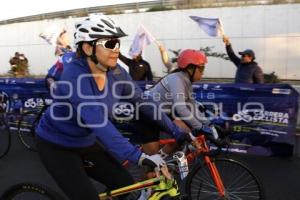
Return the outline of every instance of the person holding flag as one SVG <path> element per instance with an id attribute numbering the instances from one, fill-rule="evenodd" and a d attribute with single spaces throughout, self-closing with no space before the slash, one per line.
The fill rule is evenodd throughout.
<path id="1" fill-rule="evenodd" d="M 240 58 L 235 55 L 228 37 L 224 35 L 224 30 L 221 21 L 217 18 L 206 18 L 195 16 L 190 16 L 190 18 L 196 22 L 202 30 L 212 37 L 221 36 L 226 47 L 227 54 L 232 62 L 236 65 L 237 69 L 235 76 L 235 83 L 263 83 L 264 81 L 262 69 L 258 65 L 255 61 L 255 54 L 253 50 L 249 49 L 243 51 L 238 53 L 242 56 Z"/>
<path id="2" fill-rule="evenodd" d="M 235 76 L 235 83 L 249 83 L 260 84 L 264 83 L 263 71 L 262 70 L 254 60 L 255 60 L 255 54 L 253 50 L 249 49 L 247 49 L 238 53 L 242 56 L 240 58 L 235 54 L 233 50 L 230 42 L 228 37 L 224 36 L 223 37 L 223 41 L 225 45 L 227 53 L 230 59 L 235 65 L 237 69 Z"/>
<path id="3" fill-rule="evenodd" d="M 69 53 L 73 51 L 72 50 L 70 44 L 69 37 L 66 30 L 63 26 L 52 25 L 47 28 L 41 33 L 38 35 L 43 39 L 49 44 L 55 47 L 55 56 L 58 56 L 58 58 L 54 65 L 49 69 L 47 74 L 45 78 L 45 83 L 47 88 L 50 89 L 51 84 L 59 80 L 63 71 L 63 63 L 66 61 L 70 62 L 69 61 L 73 58 L 66 56 L 65 56 L 63 61 L 63 56 L 65 53 Z"/>
<path id="4" fill-rule="evenodd" d="M 119 59 L 129 67 L 129 73 L 131 76 L 133 80 L 138 81 L 151 81 L 153 80 L 153 76 L 150 64 L 142 58 L 142 50 L 154 40 L 153 36 L 147 31 L 143 25 L 140 25 L 138 29 L 137 33 L 134 38 L 133 42 L 130 48 L 129 55 L 133 58 L 131 59 L 126 57 L 122 54 L 120 52 L 119 57 Z"/>
<path id="5" fill-rule="evenodd" d="M 126 57 L 122 54 L 120 52 L 119 57 L 119 59 L 129 67 L 129 73 L 134 81 L 151 81 L 153 80 L 153 76 L 150 64 L 146 61 L 144 60 L 142 56 L 142 52 L 139 53 L 139 54 L 135 56 L 131 59 Z"/>

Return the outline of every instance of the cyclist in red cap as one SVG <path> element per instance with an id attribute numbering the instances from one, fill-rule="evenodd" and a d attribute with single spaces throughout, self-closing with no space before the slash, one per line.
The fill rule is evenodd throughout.
<path id="1" fill-rule="evenodd" d="M 212 134 L 212 131 L 207 125 L 209 122 L 205 119 L 204 114 L 200 112 L 198 108 L 199 106 L 193 97 L 193 92 L 192 83 L 195 82 L 200 81 L 203 75 L 207 58 L 204 52 L 196 50 L 190 49 L 186 49 L 181 52 L 178 58 L 177 63 L 177 68 L 161 79 L 147 92 L 152 96 L 154 100 L 160 104 L 160 109 L 163 109 L 171 118 L 175 120 L 175 123 L 182 128 L 186 129 L 188 131 L 192 130 L 199 131 L 210 134 Z M 164 153 L 169 154 L 174 150 L 174 147 L 168 146 L 164 148 L 164 152 L 160 152 L 164 155 Z"/>

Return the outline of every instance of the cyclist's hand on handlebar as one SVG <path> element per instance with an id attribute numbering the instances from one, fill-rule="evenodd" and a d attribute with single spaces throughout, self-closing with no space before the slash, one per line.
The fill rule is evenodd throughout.
<path id="1" fill-rule="evenodd" d="M 202 128 L 198 129 L 200 128 L 196 128 L 192 130 L 193 137 L 194 136 L 196 137 L 200 135 L 210 136 L 214 136 L 214 132 L 212 128 L 208 126 L 204 125 L 203 124 Z"/>
<path id="2" fill-rule="evenodd" d="M 179 145 L 183 144 L 185 142 L 191 142 L 191 139 L 187 131 L 184 129 L 177 126 L 175 126 L 176 128 L 174 129 L 175 131 L 174 130 L 173 135 Z"/>
<path id="3" fill-rule="evenodd" d="M 190 143 L 191 141 L 192 143 L 192 139 L 188 133 L 183 133 L 178 137 L 177 136 L 176 140 L 179 145 L 181 145 L 186 142 Z"/>
<path id="4" fill-rule="evenodd" d="M 144 153 L 143 152 L 139 160 L 138 165 L 141 166 L 147 166 L 151 168 L 151 169 L 160 168 L 164 165 L 166 164 L 162 157 L 158 154 L 155 154 L 150 156 Z"/>
<path id="5" fill-rule="evenodd" d="M 221 127 L 217 126 L 213 126 L 209 127 L 208 126 L 204 126 L 200 129 L 195 129 L 192 131 L 192 135 L 196 137 L 196 136 L 201 135 L 205 135 L 206 138 L 213 143 L 218 146 L 221 147 L 227 146 L 229 143 L 228 141 L 223 139 L 219 138 L 219 135 Z M 217 136 L 215 135 L 216 133 L 217 135 Z"/>
<path id="6" fill-rule="evenodd" d="M 230 130 L 226 130 L 228 129 L 222 127 L 218 125 L 214 125 L 215 129 L 216 129 L 218 134 L 220 138 L 225 138 L 226 136 L 230 135 Z"/>

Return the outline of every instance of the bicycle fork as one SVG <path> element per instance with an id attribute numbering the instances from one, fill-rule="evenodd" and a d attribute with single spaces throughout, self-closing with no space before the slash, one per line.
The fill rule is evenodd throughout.
<path id="1" fill-rule="evenodd" d="M 220 197 L 227 199 L 229 198 L 226 196 L 226 192 L 221 178 L 217 168 L 216 167 L 215 163 L 211 161 L 209 156 L 205 156 L 204 158 L 205 162 L 207 165 L 210 171 L 214 182 L 216 187 L 217 187 L 217 189 L 219 193 Z"/>

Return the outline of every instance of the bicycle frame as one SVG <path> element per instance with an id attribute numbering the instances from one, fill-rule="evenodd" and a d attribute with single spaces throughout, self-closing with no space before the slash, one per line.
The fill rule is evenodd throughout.
<path id="1" fill-rule="evenodd" d="M 196 141 L 194 141 L 194 145 L 196 148 L 196 150 L 188 153 L 186 156 L 187 159 L 189 163 L 191 163 L 197 157 L 200 155 L 204 155 L 204 162 L 208 167 L 216 187 L 217 187 L 220 197 L 225 197 L 226 193 L 225 194 L 225 189 L 224 185 L 217 168 L 214 162 L 212 162 L 210 157 L 207 155 L 210 151 L 209 147 L 206 142 L 205 136 L 203 135 L 199 135 L 201 136 L 196 137 Z M 176 143 L 176 140 L 174 139 L 163 139 L 165 140 L 160 140 L 160 144 L 164 145 L 165 144 L 171 144 Z"/>
<path id="2" fill-rule="evenodd" d="M 212 162 L 210 157 L 208 155 L 210 151 L 209 147 L 206 142 L 206 139 L 204 135 L 201 135 L 196 137 L 196 141 L 193 142 L 196 149 L 195 151 L 187 152 L 186 157 L 189 163 L 190 163 L 196 159 L 199 155 L 204 155 L 203 159 L 205 164 L 208 166 L 210 173 L 221 198 L 226 196 L 225 188 L 224 185 L 217 168 L 214 162 Z M 162 139 L 158 142 L 162 145 L 170 144 L 174 144 L 176 143 L 176 139 L 170 138 L 172 139 Z M 123 166 L 126 166 L 128 164 L 128 160 L 123 163 Z"/>
<path id="3" fill-rule="evenodd" d="M 107 192 L 99 194 L 99 198 L 100 200 L 104 200 L 111 199 L 111 197 L 113 197 L 125 194 L 132 192 L 141 190 L 149 188 L 153 188 L 153 192 L 149 198 L 149 200 L 159 200 L 163 197 L 169 195 L 167 196 L 174 197 L 180 195 L 178 187 L 176 181 L 172 178 L 168 178 L 164 175 L 160 175 L 160 176 L 136 183 L 132 185 L 127 186 Z"/>

